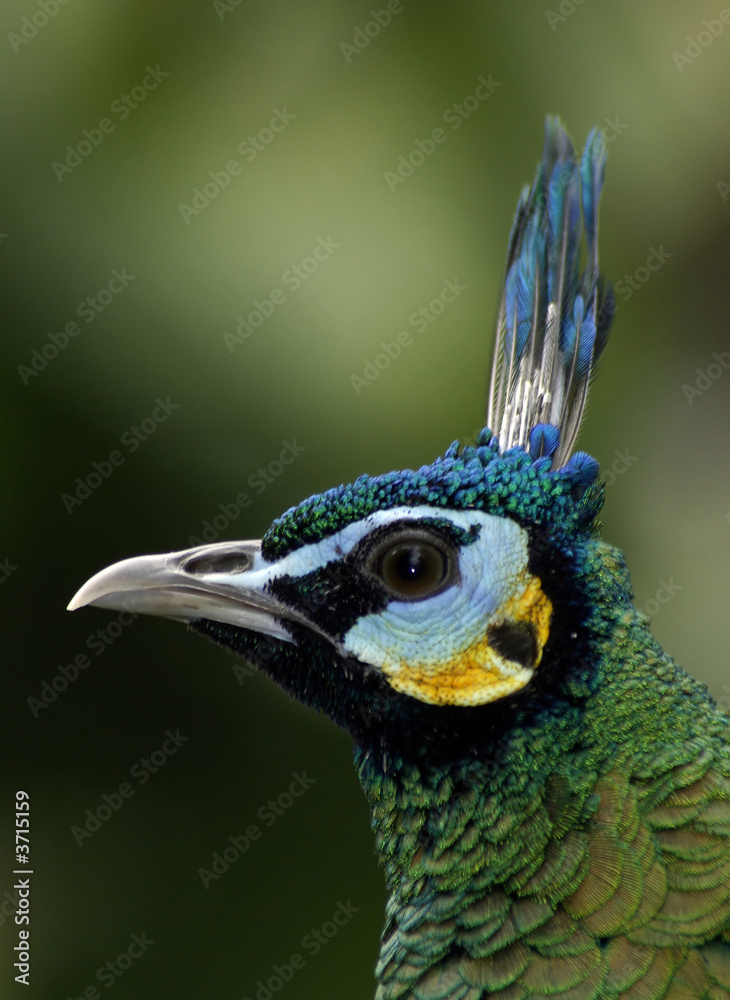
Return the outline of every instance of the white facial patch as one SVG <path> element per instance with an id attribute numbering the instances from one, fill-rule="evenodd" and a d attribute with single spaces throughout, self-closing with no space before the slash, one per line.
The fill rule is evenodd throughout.
<path id="1" fill-rule="evenodd" d="M 439 511 L 429 507 L 410 508 L 418 519 L 441 517 L 467 531 L 475 525 L 480 529 L 477 539 L 458 548 L 460 582 L 421 602 L 392 600 L 386 609 L 360 618 L 344 638 L 344 647 L 360 659 L 380 667 L 401 661 L 435 665 L 463 652 L 484 635 L 487 625 L 497 620 L 499 609 L 517 594 L 527 567 L 527 533 L 513 521 L 476 511 L 465 512 Z M 398 520 L 404 519 L 404 510 L 390 512 Z"/>
<path id="2" fill-rule="evenodd" d="M 362 661 L 381 669 L 394 689 L 431 704 L 478 705 L 501 698 L 522 688 L 532 677 L 548 634 L 552 606 L 540 587 L 540 581 L 528 572 L 528 533 L 511 520 L 475 511 L 440 511 L 426 506 L 409 511 L 415 518 L 444 517 L 462 529 L 480 528 L 474 542 L 458 546 L 459 582 L 422 601 L 392 600 L 384 610 L 361 617 L 344 637 L 344 648 Z M 510 659 L 489 643 L 489 626 L 504 626 L 529 629 L 535 640 L 537 662 L 528 666 Z M 395 519 L 405 518 L 407 511 L 389 511 Z"/>

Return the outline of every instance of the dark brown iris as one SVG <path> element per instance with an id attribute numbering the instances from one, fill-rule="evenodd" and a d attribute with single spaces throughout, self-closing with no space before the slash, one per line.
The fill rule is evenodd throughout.
<path id="1" fill-rule="evenodd" d="M 448 561 L 443 551 L 429 542 L 419 540 L 415 541 L 403 541 L 391 546 L 381 555 L 378 566 L 379 574 L 387 587 L 396 594 L 411 599 L 425 597 L 440 587 L 446 577 L 448 569 Z"/>

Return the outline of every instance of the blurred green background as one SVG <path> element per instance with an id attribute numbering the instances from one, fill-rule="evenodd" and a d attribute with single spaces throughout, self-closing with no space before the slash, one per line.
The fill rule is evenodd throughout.
<path id="1" fill-rule="evenodd" d="M 259 537 L 275 515 L 307 495 L 358 475 L 425 463 L 480 426 L 506 242 L 517 197 L 540 157 L 544 114 L 560 113 L 579 145 L 596 123 L 610 140 L 607 188 L 601 207 L 603 268 L 623 289 L 610 344 L 580 441 L 609 471 L 604 535 L 627 552 L 639 605 L 655 612 L 653 628 L 672 656 L 730 702 L 727 671 L 730 376 L 715 368 L 689 402 L 686 391 L 730 344 L 727 301 L 730 241 L 730 32 L 716 3 L 534 2 L 391 3 L 389 24 L 384 3 L 115 2 L 6 0 L 2 14 L 3 212 L 0 241 L 4 286 L 2 362 L 3 656 L 0 893 L 12 893 L 13 794 L 20 787 L 32 796 L 32 996 L 62 1000 L 108 984 L 96 974 L 144 932 L 155 943 L 114 981 L 114 997 L 243 999 L 299 951 L 307 960 L 280 992 L 288 997 L 370 997 L 385 897 L 346 737 L 256 676 L 235 676 L 235 658 L 171 623 L 141 618 L 122 630 L 108 611 L 64 612 L 65 604 L 89 575 L 123 556 L 188 547 L 210 521 L 220 538 Z M 206 889 L 197 873 L 253 822 L 264 835 Z M 127 780 L 136 792 L 79 848 L 71 831 Z M 351 381 L 402 329 L 413 332 L 412 344 L 358 394 Z M 302 939 L 348 901 L 359 911 L 316 956 L 303 949 Z M 438 296 L 447 278 L 467 288 L 424 332 L 408 326 L 409 315 Z M 129 772 L 177 729 L 188 739 L 143 786 Z M 268 828 L 256 811 L 288 789 L 295 771 L 317 780 Z M 18 930 L 0 907 L 1 996 L 16 995 L 11 956 Z M 440 126 L 447 136 L 404 182 L 388 184 L 400 161 Z M 116 449 L 124 459 L 80 504 L 62 500 Z M 29 704 L 82 653 L 90 663 L 45 709 Z M 224 343 L 259 301 L 270 313 L 244 342 Z M 321 241 L 331 248 L 297 285 L 292 273 Z M 284 470 L 275 463 L 286 440 L 301 452 Z M 152 419 L 158 397 L 177 405 L 163 423 Z M 479 76 L 500 84 L 475 107 Z M 95 633 L 110 626 L 119 635 L 102 648 Z M 671 255 L 654 271 L 645 266 L 653 252 Z M 243 511 L 232 506 L 243 490 L 253 502 Z"/>

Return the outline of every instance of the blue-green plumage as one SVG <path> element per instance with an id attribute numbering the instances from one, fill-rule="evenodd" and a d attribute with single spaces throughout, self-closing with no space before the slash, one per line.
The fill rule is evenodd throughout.
<path id="1" fill-rule="evenodd" d="M 120 563 L 90 579 L 71 604 L 119 607 L 178 618 L 246 657 L 300 701 L 324 712 L 352 735 L 356 768 L 371 811 L 376 844 L 390 894 L 377 973 L 379 999 L 455 1000 L 554 998 L 565 1000 L 728 1000 L 730 996 L 730 724 L 703 687 L 678 668 L 653 639 L 646 618 L 635 608 L 624 558 L 597 534 L 603 489 L 595 459 L 572 451 L 595 366 L 603 350 L 614 306 L 598 271 L 597 212 L 605 164 L 605 143 L 594 131 L 579 159 L 560 123 L 550 118 L 537 179 L 521 196 L 509 248 L 489 403 L 488 426 L 473 446 L 452 445 L 443 457 L 420 469 L 366 477 L 305 501 L 274 522 L 260 544 L 231 542 Z"/>

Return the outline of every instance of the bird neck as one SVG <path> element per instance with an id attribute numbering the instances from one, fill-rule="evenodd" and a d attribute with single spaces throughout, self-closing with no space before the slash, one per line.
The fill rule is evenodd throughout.
<path id="1" fill-rule="evenodd" d="M 506 889 L 516 892 L 540 867 L 551 831 L 551 797 L 562 800 L 569 794 L 560 775 L 556 780 L 524 763 L 530 734 L 506 733 L 493 745 L 491 756 L 434 764 L 393 759 L 377 760 L 375 754 L 355 754 L 358 773 L 371 810 L 377 852 L 385 874 L 389 896 L 377 972 L 379 999 L 413 994 L 426 968 L 441 967 L 460 945 L 462 924 L 469 923 L 469 908 L 479 909 L 479 928 L 489 923 L 488 909 L 510 907 Z M 550 730 L 538 735 L 538 745 L 529 748 L 532 762 L 551 755 Z"/>

